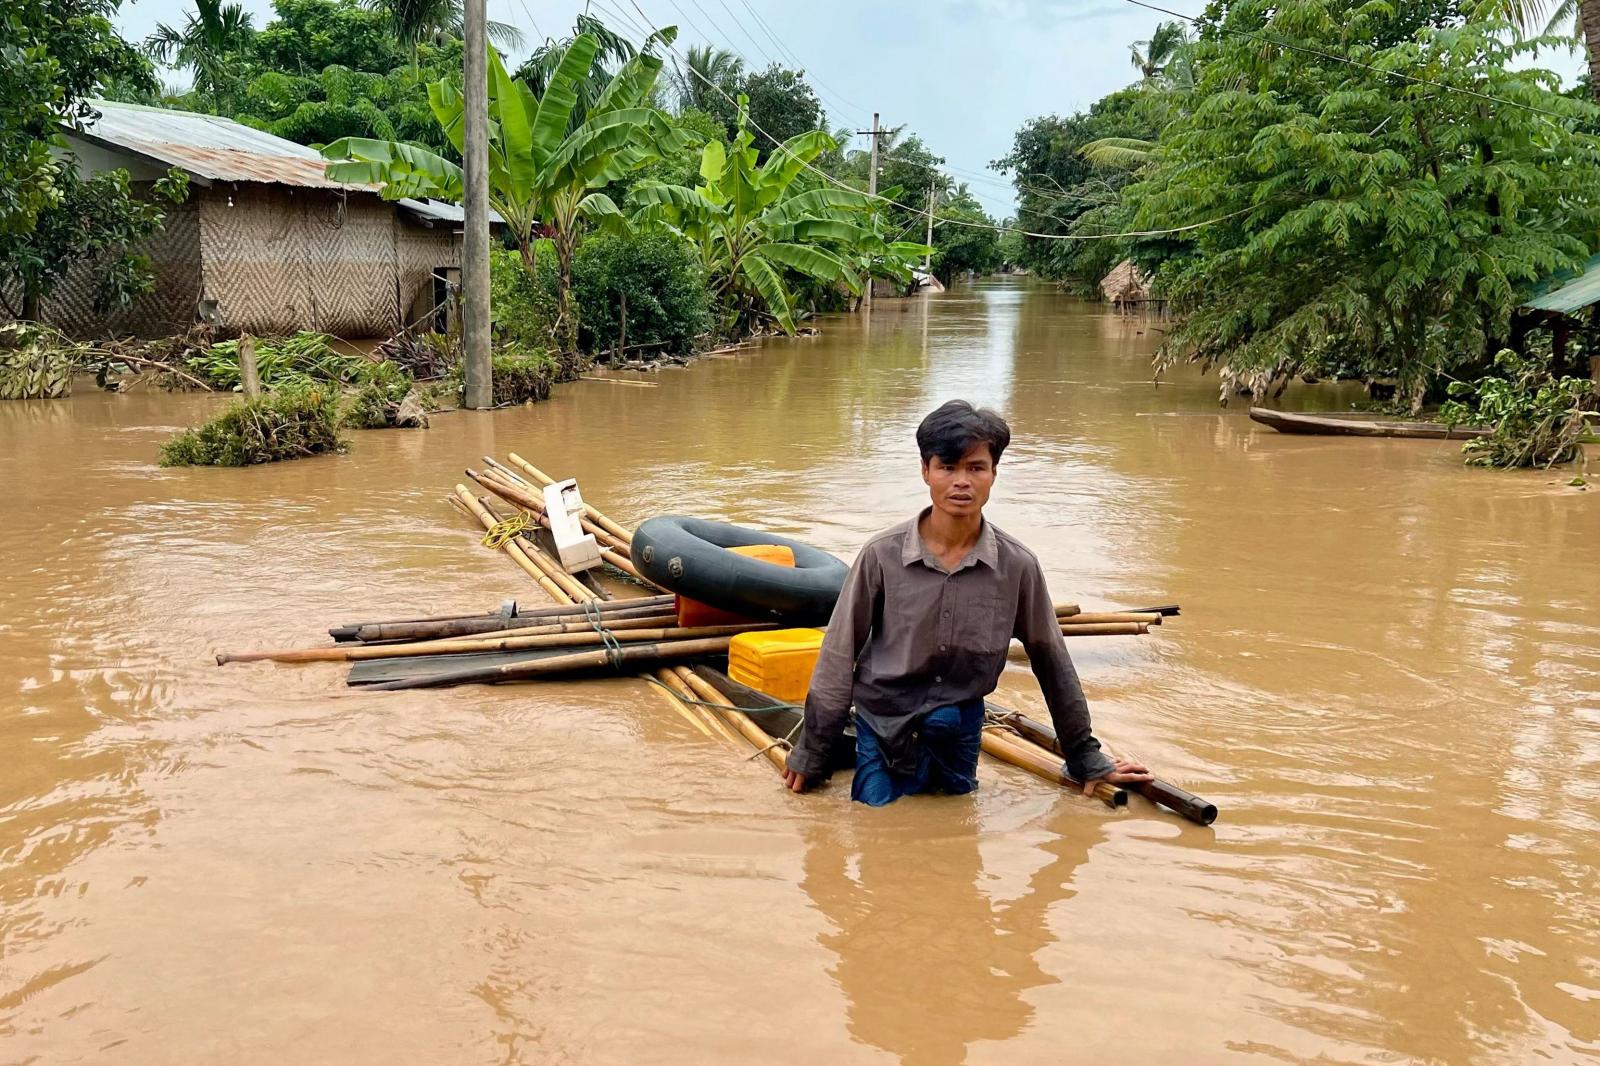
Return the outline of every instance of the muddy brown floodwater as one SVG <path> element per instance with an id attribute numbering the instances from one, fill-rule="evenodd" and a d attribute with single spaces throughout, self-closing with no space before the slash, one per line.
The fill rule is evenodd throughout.
<path id="1" fill-rule="evenodd" d="M 1215 381 L 1182 374 L 1151 384 L 1152 327 L 1023 281 L 994 281 L 824 324 L 826 333 L 656 374 L 647 389 L 580 381 L 531 409 L 438 417 L 431 431 L 357 434 L 350 455 L 238 471 L 157 469 L 157 444 L 216 398 L 96 394 L 0 408 L 0 1061 L 8 1063 L 1061 1063 L 1580 1063 L 1600 1056 L 1600 495 L 1565 488 L 1566 477 L 1465 470 L 1452 443 L 1284 438 L 1215 403 Z M 563 475 L 619 520 L 680 511 L 792 533 L 849 557 L 866 536 L 920 506 L 913 428 L 925 410 L 955 395 L 998 406 L 1014 424 L 991 516 L 1040 552 L 1055 594 L 1097 607 L 1180 601 L 1184 615 L 1146 638 L 1085 638 L 1072 643 L 1102 737 L 1222 806 L 1214 828 L 1193 827 L 1140 801 L 1118 813 L 986 760 L 978 795 L 853 808 L 839 782 L 804 799 L 783 794 L 770 767 L 703 739 L 636 680 L 388 693 L 347 691 L 340 666 L 211 665 L 216 649 L 313 643 L 329 623 L 542 602 L 536 588 L 442 501 L 463 466 L 512 449 Z M 1026 666 L 1014 664 L 1001 686 L 1009 704 L 1043 709 Z M 1309 388 L 1288 401 L 1330 402 Z"/>

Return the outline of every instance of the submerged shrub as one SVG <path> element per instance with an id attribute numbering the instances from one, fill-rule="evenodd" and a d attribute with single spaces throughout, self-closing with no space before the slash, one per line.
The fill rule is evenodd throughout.
<path id="1" fill-rule="evenodd" d="M 361 383 L 348 402 L 343 415 L 343 424 L 349 428 L 362 429 L 405 428 L 427 428 L 428 422 L 421 398 L 417 395 L 412 375 L 405 369 L 391 362 L 372 363 L 363 373 Z"/>
<path id="2" fill-rule="evenodd" d="M 709 328 L 710 293 L 688 243 L 668 234 L 620 235 L 598 234 L 588 237 L 577 249 L 573 265 L 574 292 L 581 309 L 579 343 L 586 352 L 601 353 L 616 347 L 621 333 L 621 306 L 624 295 L 627 303 L 626 345 L 646 345 L 648 353 L 685 354 L 692 350 L 696 338 Z"/>
<path id="3" fill-rule="evenodd" d="M 1474 382 L 1452 382 L 1449 388 L 1451 400 L 1441 407 L 1440 418 L 1453 425 L 1473 424 L 1490 427 L 1490 435 L 1467 441 L 1463 448 L 1468 464 L 1499 467 L 1549 466 L 1577 458 L 1586 429 L 1586 418 L 1582 407 L 1591 397 L 1592 382 L 1584 378 L 1555 376 L 1543 359 L 1504 349 L 1495 358 L 1495 368 L 1507 376 L 1486 376 Z"/>
<path id="4" fill-rule="evenodd" d="M 519 404 L 547 400 L 560 371 L 558 361 L 544 348 L 529 349 L 511 345 L 497 350 L 492 356 L 493 386 L 493 400 L 495 404 Z"/>
<path id="5" fill-rule="evenodd" d="M 160 463 L 164 466 L 203 465 L 236 467 L 291 459 L 344 450 L 344 441 L 338 436 L 339 416 L 337 392 L 324 386 L 293 386 L 255 399 L 236 402 L 202 425 L 179 434 L 162 446 Z"/>
<path id="6" fill-rule="evenodd" d="M 493 383 L 491 400 L 495 406 L 512 405 L 542 401 L 549 397 L 552 385 L 559 379 L 560 369 L 557 359 L 544 348 L 526 348 L 513 343 L 496 348 L 491 357 Z M 459 364 L 452 370 L 451 379 L 458 402 L 464 402 L 464 365 Z"/>

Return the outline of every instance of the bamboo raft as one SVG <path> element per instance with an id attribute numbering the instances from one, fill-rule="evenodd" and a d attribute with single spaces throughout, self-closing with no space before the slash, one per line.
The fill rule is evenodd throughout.
<path id="1" fill-rule="evenodd" d="M 543 489 L 555 480 L 514 452 L 505 464 L 485 456 L 482 470 L 466 469 L 467 482 L 457 484 L 447 501 L 484 530 L 483 545 L 502 551 L 540 587 L 552 603 L 528 610 L 509 600 L 496 611 L 350 623 L 329 628 L 332 646 L 219 653 L 216 662 L 350 662 L 349 685 L 379 691 L 530 680 L 578 674 L 630 673 L 651 683 L 668 707 L 701 735 L 748 747 L 782 773 L 789 741 L 800 721 L 797 709 L 735 682 L 709 663 L 723 660 L 735 634 L 773 628 L 767 623 L 685 628 L 677 625 L 674 596 L 649 583 L 632 564 L 632 532 L 590 505 L 581 516 L 582 529 L 595 537 L 603 562 L 638 595 L 618 599 L 588 571 L 576 576 L 564 571 L 548 541 Z M 1009 718 L 993 717 L 982 738 L 984 753 L 1056 784 L 1077 789 L 1080 785 L 1065 775 L 1047 729 L 1008 712 Z M 1110 612 L 1085 612 L 1070 602 L 1054 607 L 1063 636 L 1136 636 L 1180 613 L 1176 605 Z M 1128 791 L 1102 782 L 1094 794 L 1111 808 L 1127 805 Z M 1193 810 L 1160 798 L 1164 793 L 1141 792 L 1198 822 Z"/>

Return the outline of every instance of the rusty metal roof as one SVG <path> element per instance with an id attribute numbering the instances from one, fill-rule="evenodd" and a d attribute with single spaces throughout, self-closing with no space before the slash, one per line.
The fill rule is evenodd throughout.
<path id="1" fill-rule="evenodd" d="M 223 117 L 140 105 L 96 100 L 90 102 L 101 117 L 71 130 L 94 141 L 133 152 L 184 171 L 206 183 L 217 181 L 243 181 L 306 187 L 377 191 L 375 186 L 337 182 L 325 177 L 325 161 L 316 150 Z"/>

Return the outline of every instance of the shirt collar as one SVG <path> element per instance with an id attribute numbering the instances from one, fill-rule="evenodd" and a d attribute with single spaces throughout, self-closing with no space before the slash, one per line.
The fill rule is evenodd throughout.
<path id="1" fill-rule="evenodd" d="M 922 510 L 910 523 L 903 544 L 901 561 L 905 567 L 920 561 L 934 569 L 943 569 L 938 560 L 927 550 L 920 533 L 920 523 L 932 510 L 931 506 Z M 985 518 L 982 522 L 979 536 L 973 548 L 952 573 L 964 568 L 969 562 L 981 562 L 989 566 L 991 570 L 998 570 L 998 547 L 993 525 Z"/>

